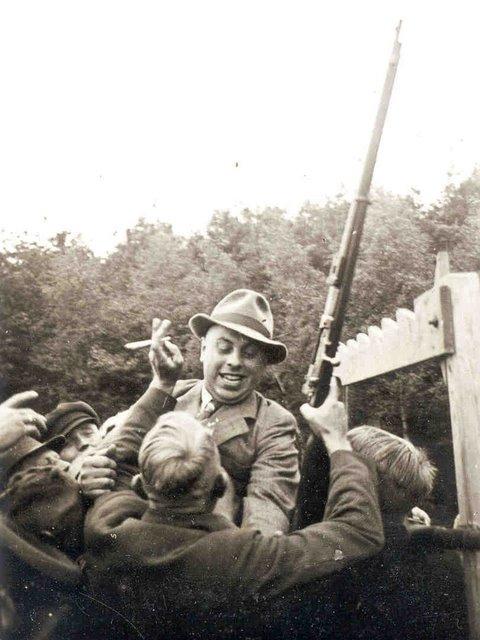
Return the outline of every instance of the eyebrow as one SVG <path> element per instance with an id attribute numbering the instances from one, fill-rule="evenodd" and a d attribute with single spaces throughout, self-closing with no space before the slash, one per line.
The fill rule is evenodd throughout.
<path id="1" fill-rule="evenodd" d="M 228 342 L 229 344 L 233 344 L 233 341 L 230 339 L 226 337 L 221 336 L 216 340 L 216 344 L 220 343 L 221 342 Z"/>

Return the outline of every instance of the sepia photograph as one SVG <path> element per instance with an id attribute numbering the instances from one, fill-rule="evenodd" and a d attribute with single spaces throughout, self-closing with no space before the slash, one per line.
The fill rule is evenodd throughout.
<path id="1" fill-rule="evenodd" d="M 478 84 L 480 6 L 471 1 L 289 0 L 96 0 L 20 0 L 0 5 L 0 177 L 0 640 L 480 640 L 480 92 Z"/>

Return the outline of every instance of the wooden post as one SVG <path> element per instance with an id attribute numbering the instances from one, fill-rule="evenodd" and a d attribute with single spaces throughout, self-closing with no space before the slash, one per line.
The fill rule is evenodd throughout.
<path id="1" fill-rule="evenodd" d="M 480 524 L 480 279 L 477 273 L 458 273 L 445 275 L 441 280 L 442 284 L 448 286 L 452 295 L 453 323 L 455 334 L 455 353 L 446 358 L 446 365 L 455 461 L 455 467 L 460 518 L 463 524 Z M 465 578 L 467 598 L 469 612 L 470 638 L 480 640 L 480 552 L 465 552 L 464 556 Z"/>
<path id="2" fill-rule="evenodd" d="M 368 334 L 358 334 L 357 339 L 338 346 L 337 357 L 340 361 L 336 374 L 344 385 L 351 385 L 431 359 L 440 360 L 443 377 L 448 386 L 460 522 L 467 525 L 480 525 L 480 273 L 449 273 L 448 253 L 442 250 L 437 257 L 434 287 L 417 298 L 414 303 L 414 312 L 397 309 L 396 320 L 382 319 L 381 328 L 369 327 Z M 469 615 L 470 639 L 480 640 L 480 552 L 464 552 L 465 584 Z"/>

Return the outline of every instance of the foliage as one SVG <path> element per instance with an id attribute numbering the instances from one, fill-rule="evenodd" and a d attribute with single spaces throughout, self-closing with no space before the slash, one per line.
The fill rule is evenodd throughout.
<path id="1" fill-rule="evenodd" d="M 226 212 L 215 212 L 205 233 L 186 238 L 175 234 L 169 225 L 141 221 L 128 232 L 126 241 L 105 258 L 96 257 L 81 241 L 61 232 L 45 246 L 22 241 L 14 248 L 0 251 L 3 342 L 0 346 L 4 395 L 32 387 L 41 394 L 40 409 L 46 412 L 59 400 L 85 399 L 106 417 L 132 404 L 144 388 L 150 376 L 146 351 L 131 353 L 124 350 L 124 342 L 148 337 L 152 316 L 171 318 L 174 336 L 186 357 L 185 376 L 199 376 L 198 343 L 188 330 L 188 319 L 199 310 L 209 312 L 221 297 L 237 286 L 258 289 L 270 299 L 276 322 L 276 335 L 289 346 L 289 359 L 264 381 L 262 390 L 296 412 L 302 400 L 300 389 L 308 365 L 327 288 L 326 281 L 332 257 L 339 244 L 349 203 L 340 195 L 321 206 L 307 202 L 293 219 L 273 207 L 257 213 L 246 209 L 239 217 Z M 480 172 L 476 172 L 459 186 L 449 185 L 440 201 L 425 211 L 412 198 L 377 192 L 369 209 L 343 337 L 348 338 L 389 316 L 399 307 L 412 307 L 413 299 L 432 285 L 435 252 L 448 243 L 454 270 L 480 269 Z M 371 421 L 418 440 L 435 441 L 448 436 L 449 422 L 445 390 L 438 368 L 432 365 L 363 385 L 350 392 L 351 423 Z"/>

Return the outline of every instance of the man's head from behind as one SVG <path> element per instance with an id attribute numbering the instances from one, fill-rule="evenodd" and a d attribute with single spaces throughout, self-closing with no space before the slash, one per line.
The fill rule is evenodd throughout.
<path id="1" fill-rule="evenodd" d="M 150 501 L 160 508 L 182 512 L 200 512 L 212 510 L 216 501 L 225 491 L 224 471 L 221 467 L 219 453 L 210 431 L 194 418 L 183 412 L 171 412 L 160 417 L 151 431 L 146 435 L 139 453 L 139 464 L 144 490 Z"/>
<path id="2" fill-rule="evenodd" d="M 406 440 L 379 428 L 371 426 L 359 426 L 348 432 L 348 438 L 354 451 L 375 464 L 380 477 L 379 490 L 380 505 L 383 513 L 390 512 L 405 513 L 428 497 L 433 487 L 436 470 L 424 451 Z"/>

